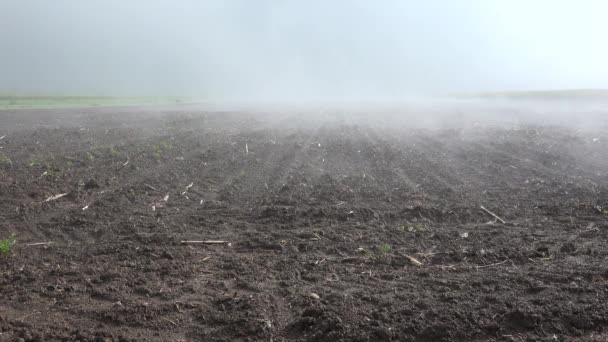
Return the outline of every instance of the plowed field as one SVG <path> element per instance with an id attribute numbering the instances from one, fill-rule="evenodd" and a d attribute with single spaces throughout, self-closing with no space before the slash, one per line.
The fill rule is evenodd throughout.
<path id="1" fill-rule="evenodd" d="M 496 124 L 426 127 L 334 112 L 309 117 L 304 113 L 278 114 L 180 109 L 108 109 L 0 111 L 0 198 L 0 239 L 14 234 L 16 242 L 8 256 L 0 256 L 0 341 L 441 341 L 608 340 L 608 131 L 587 131 L 541 124 Z"/>

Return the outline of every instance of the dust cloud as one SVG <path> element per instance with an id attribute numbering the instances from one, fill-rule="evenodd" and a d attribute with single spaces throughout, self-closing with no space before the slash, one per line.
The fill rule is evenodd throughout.
<path id="1" fill-rule="evenodd" d="M 455 3 L 443 1 L 321 1 L 237 0 L 179 1 L 75 1 L 7 0 L 0 3 L 0 60 L 0 94 L 13 94 L 137 96 L 188 96 L 207 103 L 207 108 L 283 110 L 288 109 L 303 110 L 309 118 L 326 119 L 328 111 L 349 112 L 352 120 L 373 124 L 430 126 L 469 125 L 480 121 L 508 123 L 518 122 L 539 123 L 550 122 L 585 127 L 605 127 L 608 91 L 592 98 L 568 91 L 542 96 L 526 92 L 523 97 L 510 98 L 511 91 L 543 91 L 561 89 L 608 89 L 608 49 L 600 43 L 608 26 L 601 16 L 608 8 L 603 1 L 486 1 L 472 0 Z"/>

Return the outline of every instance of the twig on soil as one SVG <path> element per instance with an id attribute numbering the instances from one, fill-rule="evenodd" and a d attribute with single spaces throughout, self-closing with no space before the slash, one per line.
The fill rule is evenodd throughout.
<path id="1" fill-rule="evenodd" d="M 54 243 L 51 241 L 47 241 L 49 242 L 45 242 L 31 243 L 25 245 L 27 246 L 37 246 L 48 245 Z"/>
<path id="2" fill-rule="evenodd" d="M 0 140 L 4 139 L 6 136 L 7 135 L 2 135 L 4 136 L 0 137 Z"/>
<path id="3" fill-rule="evenodd" d="M 27 318 L 34 315 L 42 313 L 40 311 L 36 311 L 36 312 L 31 313 L 20 318 L 18 320 L 22 322 Z"/>
<path id="4" fill-rule="evenodd" d="M 148 184 L 144 183 L 143 184 L 143 185 L 155 191 L 163 193 L 160 190 Z"/>
<path id="5" fill-rule="evenodd" d="M 495 266 L 500 265 L 505 263 L 510 259 L 506 259 L 500 262 L 486 265 L 484 265 L 474 266 L 477 268 L 483 268 Z"/>
<path id="6" fill-rule="evenodd" d="M 480 206 L 481 209 L 495 218 L 500 221 L 504 224 L 506 224 L 505 220 L 504 220 L 492 212 L 487 209 L 483 206 Z"/>
<path id="7" fill-rule="evenodd" d="M 423 264 L 423 263 L 416 259 L 411 256 L 407 255 L 405 255 L 406 258 L 415 265 L 418 266 L 422 266 Z"/>
<path id="8" fill-rule="evenodd" d="M 183 240 L 179 242 L 182 244 L 223 244 L 228 243 L 228 241 L 220 240 Z"/>
<path id="9" fill-rule="evenodd" d="M 187 187 L 186 185 L 185 191 L 181 194 L 182 196 L 186 194 L 188 190 L 189 189 L 193 186 L 193 182 L 191 182 Z"/>
<path id="10" fill-rule="evenodd" d="M 61 194 L 55 195 L 48 198 L 43 202 L 47 202 L 51 201 L 56 200 L 63 197 L 67 195 L 69 193 L 63 193 Z"/>
<path id="11" fill-rule="evenodd" d="M 455 267 L 457 265 L 436 265 L 432 266 L 435 267 L 439 268 L 443 270 L 447 269 L 451 269 Z"/>
<path id="12" fill-rule="evenodd" d="M 248 145 L 246 142 L 245 147 L 247 156 L 249 153 Z"/>
<path id="13" fill-rule="evenodd" d="M 168 322 L 173 324 L 173 325 L 177 326 L 179 325 L 175 322 L 167 318 L 162 317 L 162 319 Z"/>

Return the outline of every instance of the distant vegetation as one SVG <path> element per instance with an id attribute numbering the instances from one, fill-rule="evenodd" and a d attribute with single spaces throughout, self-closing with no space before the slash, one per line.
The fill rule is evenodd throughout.
<path id="1" fill-rule="evenodd" d="M 162 104 L 168 104 L 188 102 L 194 102 L 193 98 L 173 97 L 120 97 L 98 96 L 32 96 L 0 94 L 0 109 L 5 109 L 62 108 L 96 107 L 119 106 L 141 105 Z"/>
<path id="2" fill-rule="evenodd" d="M 568 90 L 550 90 L 528 91 L 514 91 L 492 92 L 465 94 L 455 94 L 456 97 L 472 97 L 488 99 L 520 99 L 525 100 L 527 99 L 532 100 L 536 99 L 543 100 L 559 100 L 582 99 L 608 99 L 608 89 L 572 89 Z"/>

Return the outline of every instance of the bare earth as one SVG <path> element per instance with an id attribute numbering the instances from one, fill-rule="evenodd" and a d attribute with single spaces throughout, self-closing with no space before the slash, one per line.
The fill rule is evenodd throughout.
<path id="1" fill-rule="evenodd" d="M 179 107 L 3 111 L 0 117 L 0 177 L 0 239 L 14 233 L 17 242 L 8 256 L 0 256 L 0 341 L 540 341 L 607 341 L 608 335 L 608 131 L 588 131 L 545 125 L 478 125 L 436 128 L 416 127 L 328 112 L 308 121 L 306 113 L 260 114 L 244 111 L 205 110 Z M 183 240 L 222 240 L 216 244 L 182 244 Z M 505 222 L 480 209 L 481 205 Z"/>

